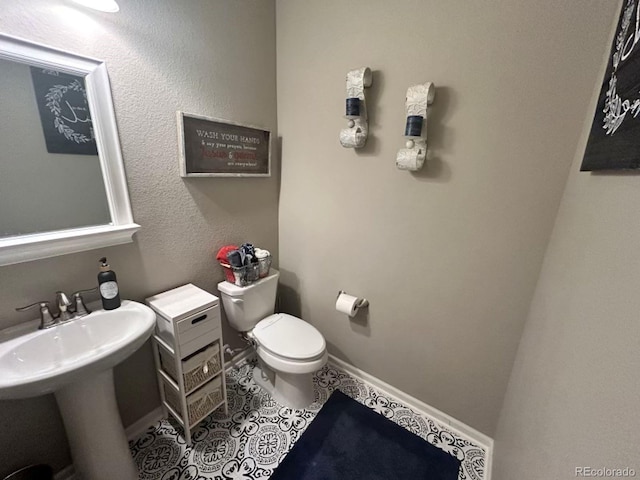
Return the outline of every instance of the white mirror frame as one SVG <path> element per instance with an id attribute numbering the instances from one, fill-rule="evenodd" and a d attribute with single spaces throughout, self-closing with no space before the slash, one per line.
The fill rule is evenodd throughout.
<path id="1" fill-rule="evenodd" d="M 39 67 L 55 70 L 85 77 L 87 95 L 105 187 L 112 223 L 104 225 L 95 226 L 0 238 L 0 266 L 19 263 L 66 254 L 132 242 L 132 236 L 140 227 L 133 220 L 109 82 L 106 66 L 103 61 L 77 55 L 0 33 L 0 58 Z"/>

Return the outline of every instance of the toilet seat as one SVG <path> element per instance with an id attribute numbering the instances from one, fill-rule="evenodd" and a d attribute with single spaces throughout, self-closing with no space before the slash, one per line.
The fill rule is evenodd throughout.
<path id="1" fill-rule="evenodd" d="M 299 318 L 288 314 L 278 313 L 269 316 L 259 322 L 253 330 L 253 335 L 261 346 L 277 356 L 293 360 L 301 361 L 314 359 L 321 355 L 326 350 L 326 344 L 323 336 L 315 327 Z"/>
<path id="2" fill-rule="evenodd" d="M 321 333 L 314 327 L 308 323 L 294 316 L 280 313 L 268 316 L 257 324 L 252 333 L 258 344 L 257 353 L 271 368 L 288 373 L 311 373 L 322 367 L 327 361 L 326 343 Z"/>

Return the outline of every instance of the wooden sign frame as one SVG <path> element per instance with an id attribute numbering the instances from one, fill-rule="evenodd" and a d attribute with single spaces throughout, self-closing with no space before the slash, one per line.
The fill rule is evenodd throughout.
<path id="1" fill-rule="evenodd" d="M 270 131 L 260 127 L 233 122 L 222 119 L 191 114 L 177 111 L 180 169 L 181 177 L 271 177 L 271 166 L 272 136 Z"/>

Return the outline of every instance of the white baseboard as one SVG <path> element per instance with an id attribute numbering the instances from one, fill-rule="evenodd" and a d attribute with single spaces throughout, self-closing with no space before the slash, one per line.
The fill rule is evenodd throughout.
<path id="1" fill-rule="evenodd" d="M 135 422 L 125 429 L 126 436 L 128 441 L 135 439 L 144 433 L 149 427 L 158 422 L 163 418 L 163 411 L 160 406 L 155 409 L 144 416 Z"/>
<path id="2" fill-rule="evenodd" d="M 449 428 L 462 437 L 484 448 L 487 452 L 487 456 L 485 480 L 490 480 L 493 449 L 493 439 L 439 410 L 421 401 L 375 377 L 340 359 L 330 354 L 329 357 L 329 362 L 353 376 L 375 387 L 390 396 L 398 400 L 417 412 L 432 418 Z"/>

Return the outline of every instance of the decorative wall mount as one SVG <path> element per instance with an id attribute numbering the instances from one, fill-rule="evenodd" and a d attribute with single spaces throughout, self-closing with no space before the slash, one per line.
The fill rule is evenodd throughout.
<path id="1" fill-rule="evenodd" d="M 407 138 L 405 148 L 399 149 L 396 160 L 396 165 L 399 170 L 419 171 L 423 166 L 428 157 L 427 142 L 427 119 L 429 107 L 433 102 L 435 97 L 435 85 L 430 82 L 426 82 L 428 83 L 415 85 L 408 88 L 406 96 L 406 114 L 407 116 L 404 136 Z"/>
<path id="2" fill-rule="evenodd" d="M 348 120 L 348 128 L 340 130 L 340 142 L 344 148 L 360 148 L 365 145 L 368 133 L 368 122 L 365 93 L 365 88 L 372 86 L 372 73 L 369 67 L 363 67 L 358 69 L 349 71 L 346 78 L 346 85 L 347 94 L 346 103 L 346 114 L 345 116 Z"/>

